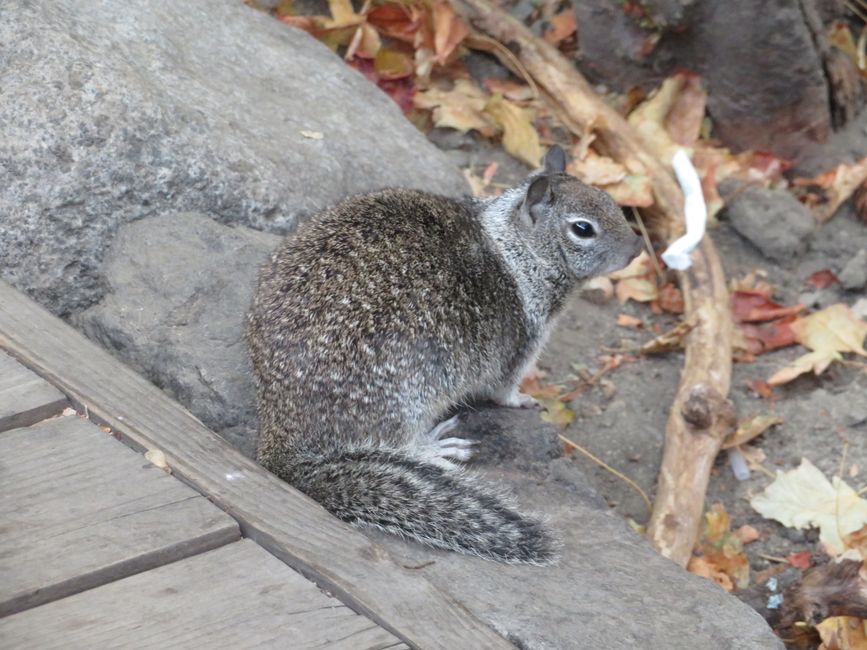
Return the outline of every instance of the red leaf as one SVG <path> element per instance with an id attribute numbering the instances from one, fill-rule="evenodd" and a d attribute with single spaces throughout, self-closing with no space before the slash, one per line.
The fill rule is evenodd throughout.
<path id="1" fill-rule="evenodd" d="M 803 570 L 809 568 L 812 564 L 812 555 L 811 551 L 806 550 L 804 551 L 796 552 L 789 555 L 784 559 L 792 566 Z"/>
<path id="2" fill-rule="evenodd" d="M 740 327 L 748 344 L 748 351 L 754 354 L 761 354 L 765 352 L 795 344 L 797 341 L 794 333 L 790 326 L 797 319 L 793 315 L 789 317 L 761 324 L 741 323 Z"/>
<path id="3" fill-rule="evenodd" d="M 806 283 L 818 289 L 822 289 L 838 282 L 838 279 L 834 272 L 829 269 L 823 269 L 812 274 L 807 278 Z"/>
<path id="4" fill-rule="evenodd" d="M 764 380 L 747 380 L 745 382 L 750 389 L 761 397 L 769 400 L 773 398 L 773 387 Z"/>
<path id="5" fill-rule="evenodd" d="M 769 299 L 763 292 L 756 290 L 736 290 L 733 295 L 733 314 L 736 321 L 741 322 L 757 322 L 773 320 L 798 314 L 806 308 L 801 304 L 785 307 Z"/>

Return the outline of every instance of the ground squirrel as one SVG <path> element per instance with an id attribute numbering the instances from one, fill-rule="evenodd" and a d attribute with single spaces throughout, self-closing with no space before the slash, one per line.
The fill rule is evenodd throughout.
<path id="1" fill-rule="evenodd" d="M 510 407 L 533 403 L 516 388 L 524 372 L 533 364 L 567 295 L 580 279 L 623 268 L 642 248 L 617 205 L 604 193 L 564 173 L 566 155 L 556 146 L 547 154 L 544 170 L 493 199 L 453 199 L 413 190 L 390 189 L 354 197 L 313 217 L 280 245 L 262 270 L 249 318 L 248 336 L 257 386 L 260 427 L 258 458 L 262 465 L 323 505 L 336 516 L 354 524 L 371 526 L 434 546 L 506 562 L 546 564 L 554 558 L 552 539 L 538 522 L 520 514 L 496 492 L 456 464 L 471 457 L 472 442 L 454 436 L 455 418 L 447 419 L 456 406 L 485 398 Z"/>

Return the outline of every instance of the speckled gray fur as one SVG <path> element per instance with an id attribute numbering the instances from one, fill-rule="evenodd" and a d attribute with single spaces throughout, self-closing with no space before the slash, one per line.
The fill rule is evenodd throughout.
<path id="1" fill-rule="evenodd" d="M 579 279 L 623 267 L 640 249 L 640 242 L 611 198 L 563 173 L 563 151 L 551 150 L 544 171 L 493 200 L 452 199 L 412 190 L 387 190 L 352 198 L 318 215 L 283 243 L 262 270 L 250 317 L 248 335 L 257 385 L 260 422 L 259 462 L 313 498 L 338 517 L 355 524 L 373 526 L 436 546 L 507 562 L 548 563 L 553 559 L 553 542 L 540 524 L 516 512 L 494 489 L 481 484 L 454 463 L 469 456 L 469 443 L 458 438 L 441 439 L 452 426 L 436 427 L 456 405 L 486 397 L 513 407 L 525 404 L 515 389 L 525 368 L 534 361 L 567 294 Z M 594 237 L 575 236 L 576 219 L 596 232 Z"/>

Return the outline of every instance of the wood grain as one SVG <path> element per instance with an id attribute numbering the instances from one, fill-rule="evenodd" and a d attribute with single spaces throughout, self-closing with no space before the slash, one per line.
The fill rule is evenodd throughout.
<path id="1" fill-rule="evenodd" d="M 319 505 L 253 463 L 201 424 L 196 418 L 118 360 L 4 282 L 0 281 L 0 346 L 57 386 L 139 447 L 163 450 L 173 471 L 238 520 L 245 536 L 252 538 L 283 561 L 411 645 L 423 648 L 509 648 L 514 647 L 411 569 L 398 566 L 383 548 L 331 516 Z"/>
<path id="2" fill-rule="evenodd" d="M 66 397 L 55 387 L 4 353 L 0 350 L 0 431 L 28 426 L 47 418 L 59 414 L 68 403 Z"/>
<path id="3" fill-rule="evenodd" d="M 5 432 L 0 439 L 0 617 L 26 609 L 237 540 L 241 536 L 237 523 L 193 490 L 156 467 L 87 420 L 74 416 L 51 419 L 36 426 Z"/>
<path id="4" fill-rule="evenodd" d="M 0 620 L 0 646 L 7 648 L 131 648 L 163 650 L 167 648 L 246 648 L 259 647 L 342 650 L 378 650 L 406 648 L 397 638 L 326 594 L 251 541 L 244 540 Z"/>

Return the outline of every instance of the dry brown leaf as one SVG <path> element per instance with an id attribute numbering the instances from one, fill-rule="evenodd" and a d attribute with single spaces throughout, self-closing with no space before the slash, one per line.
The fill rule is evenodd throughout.
<path id="1" fill-rule="evenodd" d="M 608 157 L 597 154 L 594 150 L 588 149 L 583 159 L 574 159 L 567 167 L 567 172 L 585 183 L 595 185 L 611 185 L 623 181 L 627 175 L 627 171 L 625 167 Z"/>
<path id="2" fill-rule="evenodd" d="M 767 380 L 770 385 L 778 385 L 786 383 L 801 375 L 812 371 L 817 375 L 821 374 L 831 363 L 842 359 L 842 353 L 849 352 L 867 356 L 862 342 L 867 334 L 867 323 L 857 318 L 849 307 L 843 304 L 837 304 L 795 321 L 789 325 L 797 341 L 813 351 L 796 359 L 793 363 L 778 371 Z"/>
<path id="3" fill-rule="evenodd" d="M 499 95 L 495 94 L 486 104 L 485 111 L 503 128 L 503 145 L 506 151 L 516 158 L 535 168 L 539 166 L 542 155 L 542 149 L 539 139 L 538 133 L 533 125 L 530 115 L 526 110 Z"/>
<path id="4" fill-rule="evenodd" d="M 687 568 L 691 572 L 712 579 L 729 592 L 736 587 L 743 588 L 749 584 L 749 562 L 743 550 L 743 543 L 738 534 L 732 532 L 730 518 L 722 503 L 715 503 L 705 515 L 705 526 L 701 540 L 695 549 L 700 556 L 691 558 Z M 741 532 L 746 537 L 750 537 L 746 532 Z"/>
<path id="5" fill-rule="evenodd" d="M 555 46 L 576 32 L 577 25 L 575 14 L 571 7 L 552 17 L 549 21 L 550 25 L 548 29 L 542 34 L 545 41 Z"/>
<path id="6" fill-rule="evenodd" d="M 739 423 L 737 430 L 728 436 L 723 443 L 722 448 L 727 449 L 744 444 L 757 437 L 772 427 L 783 423 L 783 418 L 777 416 L 767 415 L 756 415 Z"/>
<path id="7" fill-rule="evenodd" d="M 617 316 L 617 325 L 621 327 L 637 329 L 637 328 L 641 328 L 645 325 L 642 320 L 634 317 L 627 314 L 622 313 Z"/>
<path id="8" fill-rule="evenodd" d="M 440 65 L 445 65 L 450 57 L 458 46 L 469 33 L 469 28 L 465 22 L 457 16 L 447 0 L 436 0 L 433 5 L 434 50 L 435 54 L 434 60 Z"/>
<path id="9" fill-rule="evenodd" d="M 652 206 L 655 202 L 652 185 L 649 177 L 642 175 L 629 174 L 621 181 L 614 184 L 599 186 L 610 195 L 615 202 L 622 206 L 643 208 Z"/>
<path id="10" fill-rule="evenodd" d="M 459 78 L 449 90 L 438 86 L 416 93 L 413 99 L 415 106 L 422 109 L 432 109 L 434 126 L 451 128 L 464 132 L 474 129 L 486 136 L 490 136 L 497 132 L 497 125 L 485 111 L 489 96 L 471 80 Z"/>
<path id="11" fill-rule="evenodd" d="M 824 223 L 832 217 L 842 203 L 846 201 L 858 187 L 867 181 L 867 156 L 856 163 L 850 164 L 841 164 L 829 171 L 812 178 L 798 178 L 793 181 L 794 186 L 807 187 L 816 186 L 824 190 L 824 195 L 818 198 L 814 196 L 812 201 L 807 201 L 813 214 L 820 223 Z"/>
<path id="12" fill-rule="evenodd" d="M 650 302 L 658 298 L 658 290 L 656 284 L 652 281 L 645 278 L 634 277 L 622 280 L 617 283 L 615 287 L 615 294 L 621 305 L 631 299 L 640 302 Z"/>
<path id="13" fill-rule="evenodd" d="M 805 346 L 815 351 L 830 350 L 841 352 L 852 352 L 867 357 L 867 352 L 862 345 L 867 334 L 867 323 L 858 319 L 846 304 L 835 304 L 815 313 L 800 319 L 793 323 L 791 327 L 796 336 L 797 340 Z"/>
<path id="14" fill-rule="evenodd" d="M 831 617 L 818 624 L 816 628 L 823 642 L 817 650 L 867 650 L 867 620 L 851 617 Z"/>

